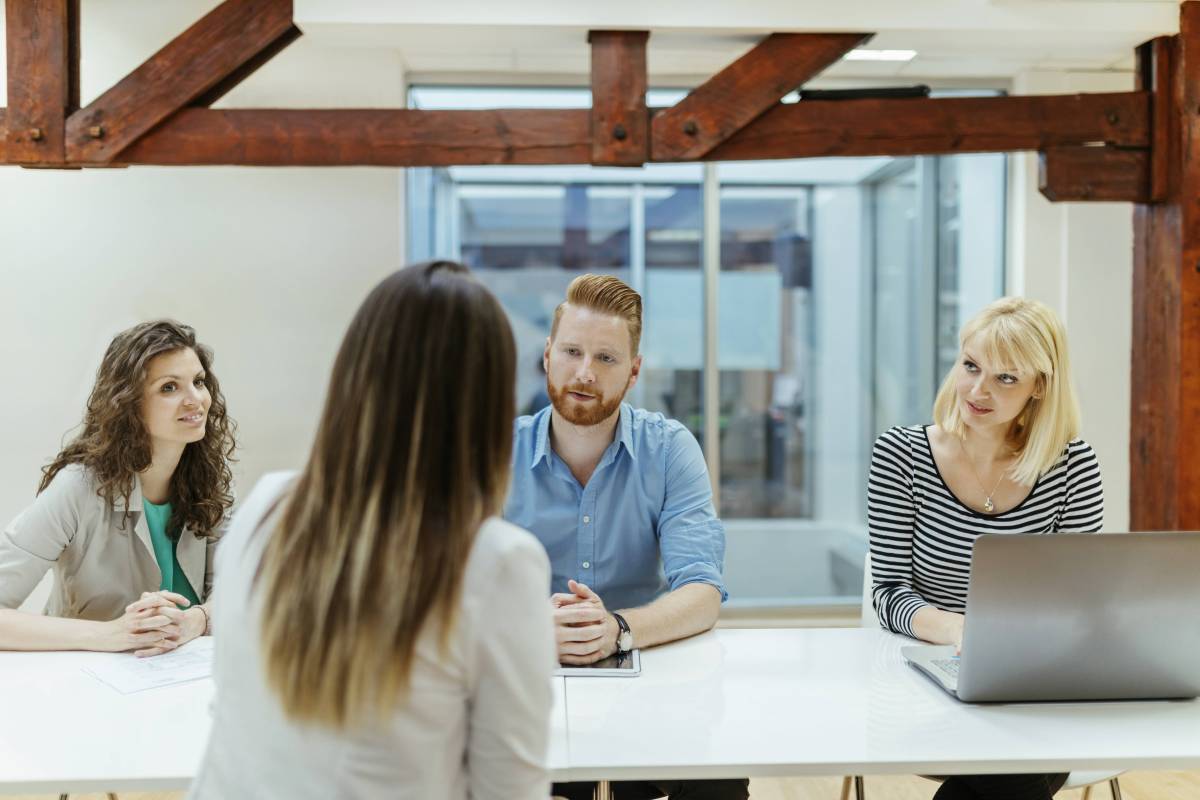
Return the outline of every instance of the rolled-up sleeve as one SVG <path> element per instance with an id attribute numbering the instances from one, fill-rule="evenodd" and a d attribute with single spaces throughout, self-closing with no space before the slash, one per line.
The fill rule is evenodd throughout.
<path id="1" fill-rule="evenodd" d="M 713 508 L 711 483 L 702 451 L 694 436 L 680 425 L 672 434 L 666 461 L 665 497 L 657 531 L 664 573 L 672 591 L 690 583 L 706 583 L 718 589 L 723 602 L 729 597 L 723 581 L 723 566 L 725 550 L 725 531 Z"/>
<path id="2" fill-rule="evenodd" d="M 79 506 L 76 497 L 80 491 L 87 491 L 86 486 L 79 486 L 86 480 L 76 470 L 69 468 L 59 473 L 48 487 L 35 499 L 34 503 L 4 528 L 0 541 L 0 608 L 17 608 L 22 604 L 70 543 L 79 525 Z"/>

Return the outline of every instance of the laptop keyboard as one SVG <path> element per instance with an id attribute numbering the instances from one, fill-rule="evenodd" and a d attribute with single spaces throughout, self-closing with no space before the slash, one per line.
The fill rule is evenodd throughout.
<path id="1" fill-rule="evenodd" d="M 958 677 L 960 661 L 958 658 L 948 658 L 946 659 L 932 659 L 930 663 L 939 668 L 946 673 Z"/>

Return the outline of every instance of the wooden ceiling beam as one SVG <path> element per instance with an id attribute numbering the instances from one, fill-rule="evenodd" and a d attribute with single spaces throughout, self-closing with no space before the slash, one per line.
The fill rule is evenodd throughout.
<path id="1" fill-rule="evenodd" d="M 848 51 L 870 39 L 873 34 L 815 34 L 775 33 L 767 37 L 752 49 L 690 93 L 676 105 L 656 113 L 651 123 L 652 161 L 690 161 L 705 158 L 712 150 L 776 105 L 785 96 L 837 61 Z"/>
<path id="2" fill-rule="evenodd" d="M 1074 201 L 1119 201 L 1141 203 L 1150 202 L 1150 151 L 1146 149 L 1131 149 L 1108 146 L 1061 146 L 1047 149 L 1039 154 L 1039 191 L 1051 202 Z"/>
<path id="3" fill-rule="evenodd" d="M 125 164 L 313 166 L 317 165 L 442 166 L 461 164 L 587 164 L 593 159 L 592 115 L 588 109 L 541 110 L 431 111 L 396 109 L 244 109 L 216 110 L 187 108 L 170 118 L 119 155 L 115 162 Z M 709 155 L 710 160 L 752 160 L 836 156 L 906 155 L 1039 150 L 1103 143 L 1128 148 L 1145 148 L 1151 143 L 1149 97 L 1147 91 L 1115 94 L 1019 97 L 810 101 L 778 107 Z M 6 158 L 0 139 L 0 164 Z"/>
<path id="4" fill-rule="evenodd" d="M 67 122 L 67 153 L 71 161 L 86 164 L 103 164 L 112 161 L 121 151 L 177 111 L 198 101 L 210 100 L 248 74 L 247 67 L 259 66 L 262 53 L 275 51 L 295 38 L 291 0 L 225 0 L 88 106 L 72 114 Z"/>
<path id="5" fill-rule="evenodd" d="M 230 92 L 302 35 L 301 29 L 293 25 L 251 59 L 247 61 L 202 95 L 191 102 L 190 106 L 207 108 Z"/>
<path id="6" fill-rule="evenodd" d="M 1148 168 L 1152 199 L 1166 192 L 1166 104 L 1151 101 L 1166 90 L 1167 72 L 1145 67 L 1140 92 L 1070 96 L 817 100 L 782 105 L 778 99 L 870 36 L 865 34 L 773 34 L 669 110 L 645 108 L 647 31 L 591 31 L 593 107 L 589 110 L 426 111 L 391 109 L 209 111 L 206 107 L 300 35 L 292 22 L 292 0 L 226 0 L 87 107 L 70 114 L 77 101 L 78 0 L 32 0 L 7 5 L 12 108 L 0 115 L 0 162 L 34 161 L 44 166 L 106 165 L 110 163 L 189 164 L 438 166 L 458 164 L 561 164 L 638 165 L 647 161 L 779 159 L 834 156 L 901 155 L 1045 150 L 1046 192 L 1057 197 L 1146 197 L 1138 176 Z M 64 92 L 59 126 L 29 124 L 30 115 Z M 1173 44 L 1164 36 L 1139 49 L 1139 60 L 1153 66 Z M 1098 168 L 1113 170 L 1099 182 L 1088 174 Z M 1142 153 L 1130 150 L 1149 148 L 1149 165 L 1144 167 Z M 46 31 L 61 47 L 46 48 Z"/>
<path id="7" fill-rule="evenodd" d="M 1168 195 L 1170 152 L 1171 111 L 1172 103 L 1170 95 L 1172 86 L 1170 68 L 1175 41 L 1174 36 L 1162 36 L 1149 41 L 1137 48 L 1137 62 L 1138 88 L 1151 93 L 1151 108 L 1150 131 L 1151 137 L 1150 196 L 1151 202 L 1162 202 Z"/>
<path id="8" fill-rule="evenodd" d="M 429 111 L 400 109 L 326 110 L 238 110 L 185 109 L 128 148 L 119 158 L 120 163 L 170 165 L 331 166 L 431 166 L 521 164 L 587 164 L 592 156 L 591 115 L 587 109 L 549 110 L 463 110 Z"/>
<path id="9" fill-rule="evenodd" d="M 428 111 L 396 109 L 328 110 L 227 110 L 185 109 L 148 134 L 120 156 L 120 163 L 174 164 L 441 166 L 460 164 L 587 164 L 594 156 L 593 117 L 588 109 L 554 110 Z M 1101 142 L 1128 147 L 1148 146 L 1149 97 L 1145 92 L 1100 95 L 879 100 L 809 101 L 783 106 L 756 121 L 734 139 L 710 153 L 712 160 L 747 160 L 830 156 L 899 155 L 1034 150 Z"/>
<path id="10" fill-rule="evenodd" d="M 792 104 L 780 104 L 707 155 L 706 160 L 748 160 L 786 158 L 888 155 L 894 156 L 948 153 L 1042 150 L 1052 146 L 1102 143 L 1145 148 L 1149 143 L 1149 95 L 1146 91 L 1108 94 L 889 99 L 805 100 Z"/>
<path id="11" fill-rule="evenodd" d="M 31 166 L 63 166 L 67 160 L 64 129 L 67 117 L 79 105 L 79 0 L 24 0 L 8 2 L 5 7 L 7 59 L 7 112 L 5 116 L 3 160 Z"/>
<path id="12" fill-rule="evenodd" d="M 591 135 L 592 144 L 590 163 L 597 166 L 640 166 L 650 159 L 648 114 L 646 104 L 647 77 L 646 48 L 649 33 L 645 31 L 589 31 L 588 39 L 591 49 L 591 88 L 592 92 Z"/>

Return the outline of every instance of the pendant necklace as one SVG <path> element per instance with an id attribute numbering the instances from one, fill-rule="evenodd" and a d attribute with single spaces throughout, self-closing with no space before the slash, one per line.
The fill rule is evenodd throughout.
<path id="1" fill-rule="evenodd" d="M 1002 471 L 991 492 L 987 492 L 972 461 L 967 453 L 962 439 L 960 437 L 959 444 L 964 456 L 982 492 L 985 492 L 985 501 L 983 506 L 985 513 L 990 514 L 994 512 L 995 508 L 992 498 L 1000 483 L 1003 479 L 1005 471 Z"/>

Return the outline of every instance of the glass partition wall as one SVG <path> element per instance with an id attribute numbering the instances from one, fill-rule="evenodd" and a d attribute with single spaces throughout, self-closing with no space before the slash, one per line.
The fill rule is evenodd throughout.
<path id="1" fill-rule="evenodd" d="M 531 413 L 548 403 L 540 358 L 553 311 L 572 278 L 584 272 L 614 273 L 644 297 L 643 373 L 629 401 L 682 421 L 705 447 L 706 429 L 721 438 L 714 477 L 728 535 L 726 569 L 731 608 L 858 604 L 866 549 L 865 479 L 872 440 L 890 425 L 927 422 L 935 388 L 956 356 L 958 326 L 967 316 L 1003 292 L 1005 162 L 1002 155 L 925 158 L 812 159 L 781 162 L 659 165 L 633 169 L 578 167 L 465 167 L 407 170 L 409 260 L 443 257 L 465 261 L 497 295 L 509 314 L 517 341 L 519 409 Z M 410 93 L 417 107 L 588 105 L 587 90 L 416 89 Z M 716 353 L 704 352 L 704 169 L 714 169 L 720 190 L 709 195 L 720 230 Z M 715 409 L 703 407 L 705 370 L 717 371 L 719 390 Z M 674 102 L 667 93 L 656 104 Z"/>

